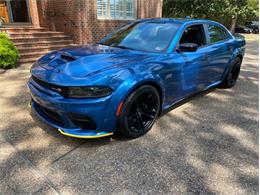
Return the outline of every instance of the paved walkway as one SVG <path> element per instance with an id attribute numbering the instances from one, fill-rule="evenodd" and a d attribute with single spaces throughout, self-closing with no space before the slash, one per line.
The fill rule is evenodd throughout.
<path id="1" fill-rule="evenodd" d="M 138 139 L 128 140 L 118 137 L 90 140 L 74 139 L 60 135 L 56 130 L 45 125 L 36 118 L 32 118 L 28 107 L 29 97 L 26 86 L 26 82 L 29 77 L 29 67 L 25 66 L 0 74 L 0 193 L 5 194 L 23 193 L 54 194 L 180 194 L 186 193 L 205 194 L 258 194 L 258 188 L 258 96 L 258 42 L 250 40 L 247 45 L 247 52 L 244 60 L 240 78 L 236 86 L 231 89 L 218 89 L 202 94 L 160 118 L 152 130 L 146 135 Z"/>

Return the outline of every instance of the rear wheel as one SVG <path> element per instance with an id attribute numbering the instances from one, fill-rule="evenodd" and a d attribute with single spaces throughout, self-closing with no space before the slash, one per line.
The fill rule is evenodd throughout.
<path id="1" fill-rule="evenodd" d="M 124 103 L 119 116 L 118 131 L 125 136 L 132 138 L 135 138 L 143 135 L 149 131 L 152 127 L 158 115 L 160 106 L 160 99 L 157 89 L 150 85 L 145 85 L 140 87 L 130 94 Z"/>
<path id="2" fill-rule="evenodd" d="M 227 74 L 224 79 L 220 85 L 220 87 L 226 88 L 230 88 L 234 86 L 235 85 L 239 75 L 242 61 L 241 60 L 239 57 L 236 57 L 234 61 L 231 63 L 230 68 Z"/>

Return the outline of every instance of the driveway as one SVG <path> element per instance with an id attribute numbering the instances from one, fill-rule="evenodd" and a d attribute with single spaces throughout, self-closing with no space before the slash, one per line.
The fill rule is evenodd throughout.
<path id="1" fill-rule="evenodd" d="M 5 194 L 24 193 L 47 194 L 160 194 L 258 194 L 258 139 L 259 135 L 258 127 L 258 40 L 250 39 L 247 43 L 247 50 L 243 63 L 240 77 L 236 86 L 231 89 L 213 89 L 199 95 L 160 118 L 150 132 L 141 138 L 130 140 L 118 136 L 93 140 L 75 139 L 60 135 L 57 130 L 45 125 L 31 113 L 28 104 L 30 98 L 25 84 L 29 77 L 29 66 L 25 65 L 13 70 L 9 70 L 0 76 L 0 193 Z"/>

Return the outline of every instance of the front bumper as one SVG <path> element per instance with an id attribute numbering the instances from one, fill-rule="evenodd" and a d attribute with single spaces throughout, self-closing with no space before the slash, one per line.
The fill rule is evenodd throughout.
<path id="1" fill-rule="evenodd" d="M 46 88 L 42 86 L 30 79 L 28 85 L 32 99 L 31 105 L 33 110 L 41 120 L 50 125 L 58 129 L 61 134 L 68 136 L 79 138 L 96 138 L 108 136 L 112 135 L 116 127 L 116 115 L 110 113 L 115 113 L 116 107 L 115 109 L 112 102 L 111 104 L 111 97 L 109 96 L 103 98 L 89 99 L 70 99 L 62 97 L 58 93 Z M 76 123 L 71 117 L 72 114 L 82 116 L 88 118 L 95 124 L 95 128 L 88 129 L 84 128 Z"/>

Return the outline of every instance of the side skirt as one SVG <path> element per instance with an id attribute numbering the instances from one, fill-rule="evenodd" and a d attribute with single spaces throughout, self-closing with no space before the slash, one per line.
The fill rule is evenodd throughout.
<path id="1" fill-rule="evenodd" d="M 217 81 L 219 82 L 216 82 L 197 92 L 191 95 L 186 96 L 183 98 L 175 102 L 167 108 L 163 109 L 162 109 L 161 113 L 159 117 L 160 117 L 166 114 L 176 108 L 188 102 L 197 97 L 201 97 L 206 95 L 211 92 L 215 90 L 215 88 L 213 87 L 215 87 L 221 83 L 221 81 Z"/>

